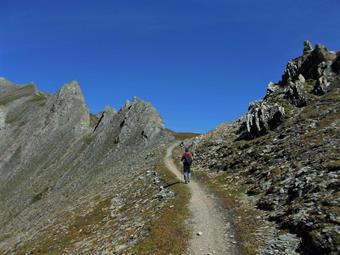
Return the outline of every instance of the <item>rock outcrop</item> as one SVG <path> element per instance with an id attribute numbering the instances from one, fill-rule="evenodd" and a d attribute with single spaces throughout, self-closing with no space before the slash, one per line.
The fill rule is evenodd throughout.
<path id="1" fill-rule="evenodd" d="M 323 72 L 328 71 L 331 64 L 336 58 L 336 53 L 330 51 L 324 46 L 318 43 L 312 51 L 309 47 L 309 50 L 304 51 L 304 55 L 289 61 L 284 72 L 282 76 L 281 85 L 285 85 L 296 80 L 300 74 L 304 76 L 306 80 L 311 79 L 317 80 L 323 73 Z"/>
<path id="2" fill-rule="evenodd" d="M 322 76 L 318 78 L 313 89 L 313 93 L 317 95 L 322 95 L 326 93 L 327 92 L 330 85 L 330 84 L 327 79 L 326 76 Z"/>
<path id="3" fill-rule="evenodd" d="M 269 130 L 273 130 L 282 123 L 284 116 L 284 108 L 276 104 L 272 105 L 266 103 L 262 101 L 256 101 L 250 104 L 248 112 L 246 116 L 245 121 L 241 126 L 239 131 L 240 135 L 239 139 L 249 139 L 257 137 L 267 133 Z"/>
<path id="4" fill-rule="evenodd" d="M 303 88 L 304 88 L 306 82 L 303 76 L 300 73 L 299 78 L 295 83 L 290 83 L 285 94 L 285 98 L 289 100 L 291 104 L 295 105 L 297 107 L 303 107 L 307 105 L 306 93 L 305 93 Z"/>
<path id="5" fill-rule="evenodd" d="M 303 42 L 305 43 L 304 44 L 303 53 L 304 55 L 309 53 L 313 51 L 313 47 L 311 42 L 307 40 Z"/>

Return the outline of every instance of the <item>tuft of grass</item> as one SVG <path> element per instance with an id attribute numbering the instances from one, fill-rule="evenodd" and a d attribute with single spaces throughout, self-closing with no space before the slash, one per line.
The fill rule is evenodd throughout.
<path id="1" fill-rule="evenodd" d="M 128 254 L 135 254 L 142 255 L 151 254 L 156 255 L 181 254 L 185 254 L 187 250 L 190 237 L 190 232 L 187 226 L 186 222 L 189 216 L 189 211 L 188 206 L 191 195 L 189 189 L 185 186 L 179 183 L 177 178 L 169 171 L 162 162 L 158 167 L 158 168 L 163 180 L 165 180 L 176 195 L 173 201 L 171 201 L 171 205 L 161 210 L 159 217 L 156 221 L 151 224 L 150 229 L 150 233 L 148 237 L 140 242 L 129 251 Z"/>

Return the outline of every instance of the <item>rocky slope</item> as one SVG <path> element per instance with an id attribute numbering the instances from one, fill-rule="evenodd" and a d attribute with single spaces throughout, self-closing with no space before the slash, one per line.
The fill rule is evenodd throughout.
<path id="1" fill-rule="evenodd" d="M 314 47 L 306 40 L 302 56 L 289 61 L 279 83 L 269 83 L 266 95 L 263 99 L 250 104 L 248 113 L 232 123 L 223 124 L 213 131 L 194 140 L 196 159 L 195 171 L 220 172 L 212 177 L 224 181 L 228 185 L 234 182 L 246 187 L 246 192 L 264 213 L 266 219 L 275 222 L 280 229 L 287 230 L 302 239 L 296 252 L 303 254 L 339 254 L 340 250 L 339 186 L 340 162 L 340 51 L 334 52 L 319 44 Z M 258 254 L 288 254 L 289 246 L 292 242 L 285 242 L 285 247 L 276 247 L 277 242 L 288 239 L 285 233 L 280 240 L 273 238 L 266 244 L 272 249 L 258 248 Z M 226 179 L 222 172 L 228 172 Z"/>
<path id="2" fill-rule="evenodd" d="M 160 178 L 153 170 L 158 161 L 162 147 L 173 138 L 164 128 L 163 121 L 152 105 L 137 98 L 127 102 L 118 112 L 108 107 L 97 117 L 89 113 L 79 86 L 76 82 L 64 85 L 58 92 L 52 95 L 39 91 L 34 84 L 18 86 L 1 77 L 0 82 L 0 239 L 0 253 L 5 254 L 32 252 L 32 254 L 80 254 L 101 254 L 124 251 L 147 234 L 147 224 L 156 216 L 155 212 L 165 204 L 165 200 L 172 196 L 165 191 L 159 193 Z"/>

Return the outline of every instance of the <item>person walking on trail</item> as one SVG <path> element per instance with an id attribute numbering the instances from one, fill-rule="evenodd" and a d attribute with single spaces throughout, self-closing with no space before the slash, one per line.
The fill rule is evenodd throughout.
<path id="1" fill-rule="evenodd" d="M 185 184 L 188 184 L 190 182 L 191 176 L 191 166 L 193 159 L 193 153 L 187 148 L 185 148 L 185 151 L 181 157 L 181 161 L 183 162 L 183 168 L 184 178 Z"/>

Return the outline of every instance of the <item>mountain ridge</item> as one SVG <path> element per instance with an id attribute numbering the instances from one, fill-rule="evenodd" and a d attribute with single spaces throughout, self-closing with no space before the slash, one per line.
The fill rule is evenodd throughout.
<path id="1" fill-rule="evenodd" d="M 11 87 L 1 79 L 0 85 L 2 93 L 0 97 L 1 108 L 0 151 L 0 174 L 1 208 L 0 218 L 1 232 L 14 237 L 0 243 L 0 249 L 11 250 L 16 246 L 20 247 L 49 226 L 53 226 L 49 219 L 57 219 L 66 212 L 71 210 L 74 204 L 91 202 L 82 199 L 85 195 L 92 197 L 100 196 L 109 197 L 118 192 L 112 192 L 119 187 L 123 188 L 125 184 L 136 181 L 135 176 L 153 168 L 157 161 L 159 154 L 158 150 L 173 138 L 165 128 L 160 116 L 152 105 L 136 98 L 126 104 L 118 113 L 108 108 L 104 111 L 102 121 L 95 123 L 96 119 L 92 118 L 96 128 L 91 126 L 91 117 L 77 82 L 66 84 L 55 94 L 47 94 L 38 91 L 34 85 L 28 85 L 21 87 Z M 151 191 L 156 193 L 157 187 L 150 186 Z M 148 162 L 143 161 L 148 157 Z M 115 186 L 113 180 L 117 182 Z"/>

